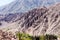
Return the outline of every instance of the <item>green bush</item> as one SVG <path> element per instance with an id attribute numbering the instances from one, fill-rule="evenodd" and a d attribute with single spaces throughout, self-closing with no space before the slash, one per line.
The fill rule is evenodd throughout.
<path id="1" fill-rule="evenodd" d="M 45 36 L 43 35 L 42 34 L 39 38 L 39 40 L 46 40 Z"/>
<path id="2" fill-rule="evenodd" d="M 19 40 L 57 40 L 57 36 L 53 35 L 47 35 L 49 34 L 44 35 L 41 35 L 37 37 L 36 36 L 34 37 L 27 34 L 18 32 L 17 34 L 16 32 L 16 35 L 18 39 Z"/>
<path id="3" fill-rule="evenodd" d="M 19 40 L 32 40 L 32 37 L 27 34 L 21 33 L 18 32 L 16 35 Z"/>
<path id="4" fill-rule="evenodd" d="M 45 38 L 46 36 L 46 40 L 57 40 L 57 36 L 56 35 L 52 35 L 46 34 Z"/>
<path id="5" fill-rule="evenodd" d="M 19 40 L 22 40 L 21 37 L 23 35 L 18 32 L 16 35 Z"/>

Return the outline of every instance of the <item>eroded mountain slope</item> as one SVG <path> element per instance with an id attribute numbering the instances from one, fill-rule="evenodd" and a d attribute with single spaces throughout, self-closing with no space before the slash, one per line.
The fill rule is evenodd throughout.
<path id="1" fill-rule="evenodd" d="M 7 15 L 6 16 L 5 18 L 2 19 L 4 21 L 1 21 L 2 25 L 0 25 L 0 29 L 5 29 L 6 30 L 14 32 L 13 31 L 16 32 L 16 31 L 20 31 L 21 32 L 29 34 L 34 36 L 38 36 L 42 34 L 56 34 L 56 35 L 59 35 L 60 34 L 60 4 L 56 4 L 56 5 L 50 7 L 49 8 L 43 7 L 42 8 L 36 8 L 29 11 L 19 15 L 19 13 L 16 14 L 10 14 L 10 16 Z M 11 20 L 7 20 L 11 18 Z M 11 17 L 10 16 L 11 16 Z M 8 29 L 9 29 L 9 30 Z"/>

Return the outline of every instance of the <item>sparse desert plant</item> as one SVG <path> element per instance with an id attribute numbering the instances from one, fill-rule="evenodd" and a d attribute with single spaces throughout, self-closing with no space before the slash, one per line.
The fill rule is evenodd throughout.
<path id="1" fill-rule="evenodd" d="M 23 40 L 21 38 L 21 34 L 18 32 L 16 35 L 18 39 L 19 40 Z"/>
<path id="2" fill-rule="evenodd" d="M 46 34 L 45 38 L 46 36 L 46 40 L 57 40 L 57 36 L 56 35 L 52 35 Z"/>
<path id="3" fill-rule="evenodd" d="M 46 37 L 43 35 L 42 34 L 39 38 L 39 40 L 46 40 Z"/>
<path id="4" fill-rule="evenodd" d="M 16 35 L 17 36 L 19 40 L 32 40 L 32 37 L 27 34 L 18 32 Z"/>
<path id="5" fill-rule="evenodd" d="M 16 35 L 18 39 L 19 40 L 57 40 L 57 36 L 53 35 L 46 34 L 46 35 L 34 36 L 36 37 L 31 36 L 28 34 L 18 32 Z"/>

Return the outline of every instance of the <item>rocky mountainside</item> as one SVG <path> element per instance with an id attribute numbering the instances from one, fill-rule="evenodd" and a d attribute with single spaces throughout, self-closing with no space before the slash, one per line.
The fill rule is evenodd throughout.
<path id="1" fill-rule="evenodd" d="M 31 9 L 33 9 L 37 7 L 43 6 L 47 6 L 46 7 L 54 4 L 58 2 L 60 2 L 60 0 L 15 0 L 15 1 L 9 4 L 2 7 L 0 7 L 0 14 L 4 14 L 13 13 L 25 12 Z"/>
<path id="2" fill-rule="evenodd" d="M 35 8 L 27 12 L 24 13 L 21 13 L 19 14 L 19 13 L 15 13 L 15 14 L 8 14 L 8 15 L 5 15 L 5 17 L 1 19 L 0 19 L 1 21 L 0 21 L 0 29 L 6 30 L 6 31 L 12 31 L 14 34 L 16 31 L 18 31 L 29 34 L 35 36 L 43 35 L 43 34 L 55 34 L 55 35 L 60 35 L 60 4 L 56 4 L 56 5 L 47 8 L 47 7 L 40 7 L 40 8 Z M 13 31 L 14 31 L 14 32 Z"/>

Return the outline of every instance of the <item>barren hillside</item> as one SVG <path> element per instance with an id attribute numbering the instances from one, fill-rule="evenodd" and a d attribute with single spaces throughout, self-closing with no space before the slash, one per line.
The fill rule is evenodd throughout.
<path id="1" fill-rule="evenodd" d="M 16 31 L 19 31 L 24 33 L 26 33 L 34 36 L 37 36 L 42 34 L 55 34 L 55 35 L 60 35 L 60 4 L 57 4 L 53 6 L 51 6 L 47 8 L 47 7 L 40 7 L 40 8 L 35 8 L 27 12 L 19 14 L 19 13 L 15 13 L 15 14 L 7 14 L 7 15 L 1 17 L 1 19 L 0 19 L 0 29 L 7 30 L 7 31 L 12 31 L 12 32 L 15 33 Z M 13 31 L 14 31 L 14 32 Z"/>

